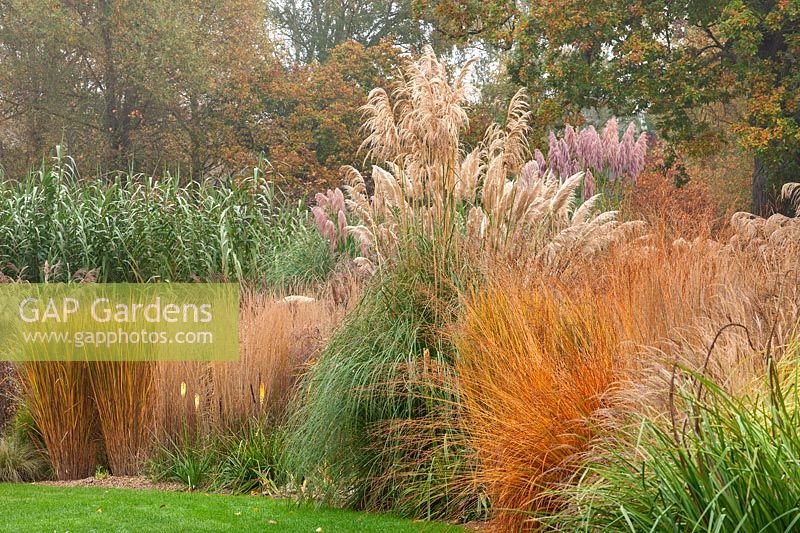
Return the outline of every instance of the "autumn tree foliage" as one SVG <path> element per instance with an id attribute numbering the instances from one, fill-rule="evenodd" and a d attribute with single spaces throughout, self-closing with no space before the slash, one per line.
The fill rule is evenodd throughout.
<path id="1" fill-rule="evenodd" d="M 556 100 L 565 114 L 585 107 L 606 106 L 621 114 L 646 111 L 657 117 L 660 131 L 667 139 L 708 141 L 731 134 L 754 156 L 752 199 L 754 212 L 763 212 L 780 188 L 781 183 L 796 176 L 800 168 L 800 0 L 689 0 L 684 2 L 640 0 L 548 0 L 522 4 L 507 0 L 416 0 L 417 10 L 436 21 L 443 33 L 462 39 L 482 39 L 510 51 L 512 77 L 543 97 Z"/>
<path id="2" fill-rule="evenodd" d="M 266 30 L 267 5 L 261 0 L 167 1 L 96 0 L 92 2 L 0 0 L 0 165 L 6 178 L 18 178 L 50 155 L 56 145 L 63 145 L 87 176 L 130 170 L 152 174 L 179 172 L 184 179 L 245 174 L 262 159 L 270 177 L 291 195 L 307 195 L 339 180 L 339 167 L 359 160 L 361 111 L 371 88 L 384 85 L 396 69 L 399 51 L 389 38 L 366 45 L 348 39 L 326 50 L 325 60 L 297 63 L 284 56 Z"/>
<path id="3" fill-rule="evenodd" d="M 370 47 L 349 40 L 331 49 L 327 61 L 276 67 L 265 84 L 261 110 L 255 130 L 255 148 L 266 156 L 282 189 L 291 194 L 307 194 L 317 192 L 340 182 L 342 165 L 363 162 L 366 155 L 359 150 L 361 143 L 362 106 L 367 103 L 367 96 L 373 88 L 387 84 L 395 74 L 400 60 L 397 49 L 387 40 Z"/>
<path id="4" fill-rule="evenodd" d="M 243 164 L 253 159 L 244 132 L 258 102 L 258 87 L 270 62 L 270 45 L 264 38 L 261 0 L 223 0 L 208 2 L 154 0 L 149 2 L 121 0 L 30 2 L 22 0 L 1 0 L 0 15 L 0 157 L 7 174 L 23 172 L 47 154 L 55 144 L 63 143 L 88 169 L 123 170 L 131 166 L 151 172 L 178 167 L 186 174 L 201 174 Z"/>

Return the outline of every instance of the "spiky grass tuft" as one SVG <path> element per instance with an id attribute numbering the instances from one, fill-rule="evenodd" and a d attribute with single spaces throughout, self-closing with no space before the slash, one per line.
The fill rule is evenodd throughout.
<path id="1" fill-rule="evenodd" d="M 570 502 L 561 512 L 544 519 L 548 525 L 558 530 L 673 531 L 699 530 L 708 531 L 758 530 L 763 531 L 791 531 L 800 523 L 800 469 L 800 438 L 797 431 L 800 416 L 798 412 L 797 361 L 795 352 L 793 379 L 781 383 L 764 378 L 764 392 L 737 397 L 698 374 L 676 392 L 676 401 L 685 409 L 686 423 L 635 415 L 626 428 L 599 441 L 598 447 L 576 486 L 563 488 L 559 494 Z"/>

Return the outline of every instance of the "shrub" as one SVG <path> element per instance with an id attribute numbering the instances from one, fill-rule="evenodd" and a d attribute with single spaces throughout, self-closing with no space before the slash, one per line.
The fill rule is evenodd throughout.
<path id="1" fill-rule="evenodd" d="M 514 283 L 515 276 L 498 276 L 471 298 L 456 334 L 460 399 L 463 405 L 465 430 L 479 460 L 475 473 L 475 483 L 485 486 L 495 514 L 495 527 L 500 530 L 515 531 L 521 529 L 531 512 L 556 510 L 557 504 L 547 494 L 547 490 L 569 478 L 579 466 L 579 454 L 585 450 L 594 432 L 594 416 L 611 405 L 611 392 L 625 376 L 628 363 L 612 312 L 600 302 L 536 284 Z"/>
<path id="2" fill-rule="evenodd" d="M 685 238 L 692 238 L 709 233 L 713 230 L 718 229 L 722 220 L 718 201 L 712 194 L 707 184 L 698 180 L 692 180 L 687 184 L 677 187 L 676 182 L 679 178 L 677 169 L 666 165 L 663 150 L 660 146 L 652 152 L 651 161 L 635 182 L 628 187 L 625 208 L 628 216 L 645 219 L 653 225 L 665 225 L 669 231 L 679 234 Z"/>

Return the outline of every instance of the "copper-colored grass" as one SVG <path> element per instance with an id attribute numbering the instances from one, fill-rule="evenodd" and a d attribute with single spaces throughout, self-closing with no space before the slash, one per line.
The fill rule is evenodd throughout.
<path id="1" fill-rule="evenodd" d="M 343 315 L 344 309 L 325 296 L 311 302 L 291 303 L 283 301 L 281 296 L 269 294 L 247 294 L 243 299 L 240 314 L 240 360 L 207 363 L 197 362 L 162 362 L 157 364 L 155 380 L 156 394 L 155 423 L 158 441 L 177 440 L 211 432 L 229 430 L 250 419 L 268 420 L 277 423 L 283 420 L 288 399 L 303 367 L 317 352 L 333 327 Z"/>
<path id="2" fill-rule="evenodd" d="M 185 439 L 193 439 L 203 431 L 202 422 L 202 399 L 208 397 L 210 363 L 195 361 L 158 361 L 156 365 L 154 380 L 155 386 L 155 407 L 154 424 L 156 441 L 162 443 L 181 442 Z M 194 398 L 198 398 L 197 407 Z"/>
<path id="3" fill-rule="evenodd" d="M 90 369 L 91 385 L 99 416 L 100 427 L 111 472 L 115 475 L 129 476 L 139 474 L 152 442 L 154 414 L 153 389 L 153 375 L 155 364 L 150 362 L 112 361 L 92 363 Z"/>
<path id="4" fill-rule="evenodd" d="M 774 357 L 776 348 L 787 342 L 799 316 L 800 306 L 800 248 L 761 246 L 754 248 L 744 248 L 728 244 L 729 237 L 699 237 L 689 243 L 673 233 L 657 231 L 647 246 L 625 245 L 611 254 L 600 264 L 589 265 L 583 276 L 575 282 L 591 288 L 595 299 L 614 309 L 627 345 L 638 352 L 643 374 L 636 381 L 640 383 L 630 400 L 641 405 L 644 395 L 658 400 L 664 410 L 673 367 L 677 365 L 701 372 L 733 393 L 746 386 L 763 370 L 765 350 L 772 345 Z M 727 329 L 716 339 L 721 328 Z"/>
<path id="5" fill-rule="evenodd" d="M 628 218 L 645 220 L 652 225 L 662 225 L 686 238 L 693 238 L 718 229 L 723 226 L 726 218 L 729 214 L 724 207 L 719 204 L 719 198 L 713 194 L 707 183 L 697 180 L 692 180 L 686 185 L 676 188 L 675 181 L 680 177 L 676 169 L 663 169 L 662 147 L 656 147 L 649 152 L 650 161 L 647 169 L 637 177 L 636 183 L 629 187 L 627 201 L 623 207 Z"/>
<path id="6" fill-rule="evenodd" d="M 19 376 L 25 402 L 35 423 L 41 434 L 56 478 L 60 480 L 80 479 L 92 475 L 96 469 L 99 444 L 97 429 L 97 410 L 92 399 L 88 364 L 81 362 L 24 362 L 19 367 Z"/>
<path id="7" fill-rule="evenodd" d="M 480 461 L 476 482 L 485 486 L 495 512 L 494 526 L 499 530 L 514 531 L 534 526 L 530 513 L 545 512 L 558 505 L 542 491 L 569 478 L 574 472 L 574 457 L 587 447 L 593 432 L 593 415 L 607 406 L 606 398 L 625 372 L 628 363 L 620 348 L 621 341 L 610 309 L 601 302 L 569 296 L 566 292 L 541 285 L 527 286 L 515 283 L 513 278 L 501 276 L 473 296 L 455 336 L 460 358 L 457 364 L 467 432 Z"/>
<path id="8" fill-rule="evenodd" d="M 280 422 L 284 416 L 289 396 L 303 367 L 321 346 L 341 312 L 327 299 L 303 303 L 288 303 L 267 295 L 256 295 L 250 297 L 242 306 L 240 324 L 241 354 L 238 362 L 217 362 L 212 365 L 211 416 L 215 425 L 231 423 L 252 417 Z"/>

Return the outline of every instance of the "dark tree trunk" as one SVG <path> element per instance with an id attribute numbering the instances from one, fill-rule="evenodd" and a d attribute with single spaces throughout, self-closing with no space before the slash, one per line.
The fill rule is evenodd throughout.
<path id="1" fill-rule="evenodd" d="M 116 67 L 116 58 L 111 30 L 111 3 L 107 1 L 103 3 L 104 15 L 101 26 L 101 36 L 104 50 L 104 107 L 103 120 L 105 132 L 108 137 L 109 149 L 106 163 L 112 172 L 121 171 L 124 178 L 130 150 L 131 141 L 130 137 L 131 121 L 130 112 L 134 103 L 130 95 L 126 95 L 122 81 Z"/>
<path id="2" fill-rule="evenodd" d="M 768 188 L 769 176 L 767 166 L 759 156 L 756 156 L 754 160 L 754 167 L 752 181 L 752 198 L 751 209 L 752 213 L 761 216 L 767 216 L 770 204 L 770 196 Z"/>

